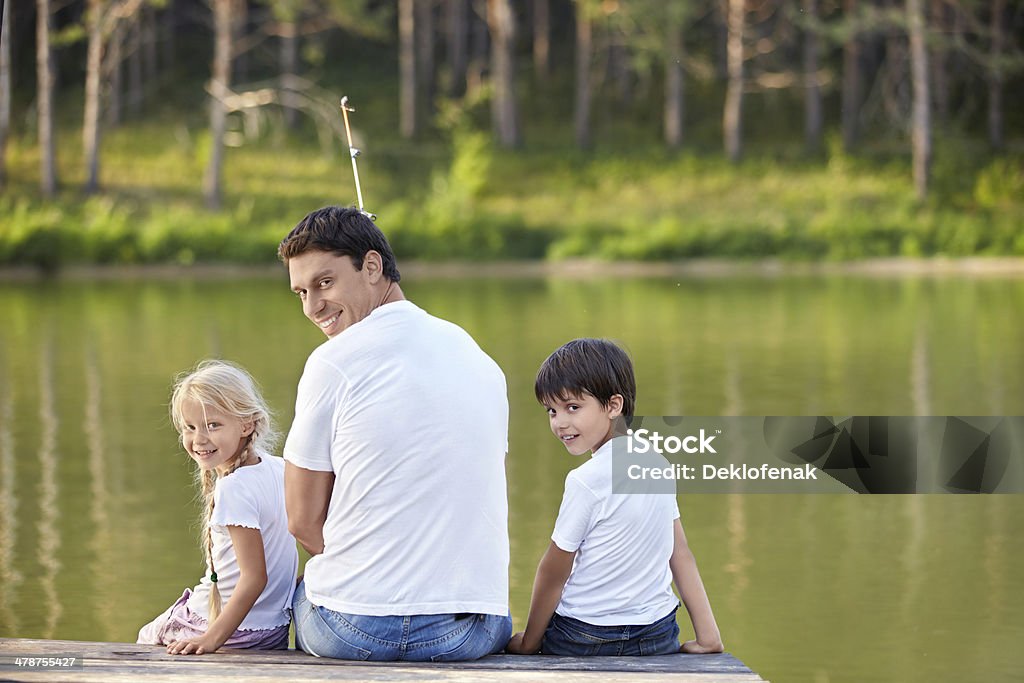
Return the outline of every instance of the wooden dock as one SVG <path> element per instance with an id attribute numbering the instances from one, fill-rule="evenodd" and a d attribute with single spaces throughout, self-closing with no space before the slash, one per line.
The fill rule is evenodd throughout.
<path id="1" fill-rule="evenodd" d="M 520 683 L 555 681 L 559 683 L 677 681 L 696 683 L 758 683 L 764 680 L 731 655 L 671 655 L 652 657 L 600 657 L 588 658 L 536 656 L 493 655 L 473 662 L 455 663 L 382 663 L 352 662 L 318 658 L 299 651 L 235 651 L 224 649 L 212 655 L 194 656 L 171 656 L 162 647 L 120 643 L 0 638 L 0 681 L 84 682 L 187 681 L 320 680 L 363 681 L 444 681 L 450 683 L 493 680 Z M 34 668 L 14 665 L 15 657 L 81 657 L 78 668 Z"/>

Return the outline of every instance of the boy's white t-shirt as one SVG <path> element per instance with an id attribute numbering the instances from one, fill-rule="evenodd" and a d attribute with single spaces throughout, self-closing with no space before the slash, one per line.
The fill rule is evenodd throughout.
<path id="1" fill-rule="evenodd" d="M 507 450 L 508 412 L 505 378 L 497 364 L 458 326 L 430 315 L 407 300 L 383 305 L 313 351 L 307 362 L 297 390 L 295 417 L 284 450 L 285 460 L 307 470 L 334 472 L 335 480 L 323 531 L 325 549 L 306 563 L 304 575 L 306 595 L 313 604 L 341 612 L 374 616 L 458 613 L 508 614 L 508 575 L 509 553 L 505 456 Z"/>
<path id="2" fill-rule="evenodd" d="M 288 531 L 284 495 L 284 460 L 279 457 L 262 455 L 259 463 L 238 468 L 229 475 L 217 480 L 214 492 L 214 508 L 210 521 L 213 544 L 213 555 L 223 607 L 226 608 L 241 575 L 227 526 L 236 526 L 258 529 L 262 535 L 267 575 L 267 585 L 238 628 L 242 630 L 265 630 L 289 624 L 291 602 L 297 578 L 298 556 L 294 537 Z M 188 599 L 188 607 L 205 619 L 209 619 L 210 566 Z"/>
<path id="3" fill-rule="evenodd" d="M 612 492 L 612 443 L 628 437 L 618 437 L 600 446 L 589 461 L 567 474 L 564 495 L 551 539 L 562 550 L 576 553 L 571 574 L 563 590 L 555 613 L 599 626 L 650 624 L 666 616 L 678 606 L 678 600 L 672 590 L 672 577 L 669 563 L 674 543 L 673 521 L 680 516 L 675 496 L 663 494 L 616 494 Z"/>

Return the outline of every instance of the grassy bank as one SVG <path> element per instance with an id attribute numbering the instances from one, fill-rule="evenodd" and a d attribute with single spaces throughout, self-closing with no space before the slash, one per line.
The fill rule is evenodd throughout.
<path id="1" fill-rule="evenodd" d="M 655 143 L 601 147 L 586 154 L 567 146 L 533 144 L 518 152 L 496 151 L 486 135 L 465 126 L 417 144 L 395 142 L 374 130 L 371 110 L 360 168 L 367 204 L 403 259 L 496 259 L 593 257 L 607 259 L 659 260 L 701 257 L 732 258 L 854 259 L 891 256 L 1024 255 L 1024 154 L 991 157 L 980 147 L 951 136 L 938 141 L 932 198 L 923 204 L 914 199 L 908 160 L 901 149 L 868 148 L 864 156 L 849 157 L 832 144 L 828 154 L 808 158 L 783 146 L 754 148 L 741 165 L 728 164 L 717 152 L 668 154 Z M 277 241 L 307 211 L 328 203 L 352 203 L 354 194 L 348 160 L 339 148 L 327 155 L 310 139 L 266 130 L 227 152 L 223 209 L 206 210 L 199 189 L 210 142 L 199 118 L 190 122 L 155 116 L 146 123 L 122 127 L 105 137 L 102 170 L 104 193 L 88 199 L 79 192 L 84 172 L 76 131 L 70 126 L 60 134 L 60 172 L 64 188 L 56 200 L 42 201 L 37 191 L 38 156 L 32 139 L 14 139 L 8 150 L 10 185 L 0 197 L 0 264 L 34 264 L 50 267 L 81 263 L 257 263 L 273 261 Z"/>

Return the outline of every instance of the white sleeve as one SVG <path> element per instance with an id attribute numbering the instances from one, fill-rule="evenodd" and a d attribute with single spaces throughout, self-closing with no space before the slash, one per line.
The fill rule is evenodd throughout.
<path id="1" fill-rule="evenodd" d="M 311 356 L 305 367 L 297 389 L 295 415 L 284 446 L 283 455 L 285 460 L 305 469 L 316 471 L 333 471 L 331 448 L 336 428 L 336 409 L 339 405 L 339 396 L 346 379 L 336 368 Z"/>
<path id="2" fill-rule="evenodd" d="M 593 519 L 598 505 L 598 496 L 583 484 L 570 472 L 566 479 L 563 498 L 552 536 L 552 541 L 561 549 L 567 552 L 575 552 L 583 542 L 594 523 Z"/>
<path id="3" fill-rule="evenodd" d="M 237 526 L 255 529 L 260 529 L 259 503 L 254 492 L 244 486 L 242 480 L 229 476 L 217 481 L 214 497 L 215 502 L 210 521 L 211 526 Z"/>

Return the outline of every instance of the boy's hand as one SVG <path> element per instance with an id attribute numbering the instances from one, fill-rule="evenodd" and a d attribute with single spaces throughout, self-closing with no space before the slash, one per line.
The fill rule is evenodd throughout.
<path id="1" fill-rule="evenodd" d="M 707 654 L 720 653 L 724 651 L 724 647 L 721 641 L 708 645 L 704 645 L 695 640 L 690 640 L 683 643 L 680 648 L 680 652 L 691 654 Z"/>
<path id="2" fill-rule="evenodd" d="M 525 654 L 523 655 L 537 654 L 539 648 L 535 651 L 527 651 L 523 646 L 523 640 L 526 632 L 519 632 L 514 634 L 508 643 L 505 647 L 505 652 L 509 654 Z"/>
<path id="3" fill-rule="evenodd" d="M 168 654 L 195 654 L 200 655 L 214 652 L 224 643 L 220 643 L 203 636 L 204 637 L 186 640 L 176 640 L 166 647 Z"/>

